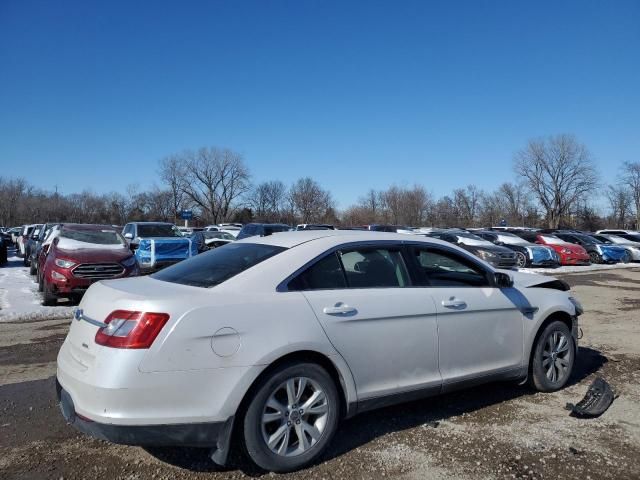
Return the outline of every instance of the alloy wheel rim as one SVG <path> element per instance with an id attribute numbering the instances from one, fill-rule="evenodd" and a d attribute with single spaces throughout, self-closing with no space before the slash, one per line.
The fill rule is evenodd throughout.
<path id="1" fill-rule="evenodd" d="M 591 262 L 593 263 L 597 263 L 599 262 L 599 258 L 598 254 L 594 252 L 590 254 Z"/>
<path id="2" fill-rule="evenodd" d="M 523 268 L 526 267 L 526 259 L 525 255 L 519 252 L 518 252 L 516 257 L 517 265 L 519 268 Z"/>
<path id="3" fill-rule="evenodd" d="M 325 431 L 329 413 L 329 405 L 327 396 L 318 383 L 307 377 L 294 377 L 284 382 L 272 391 L 263 409 L 261 420 L 261 428 L 263 440 L 271 452 L 281 456 L 289 457 L 303 454 L 318 443 Z"/>
<path id="4" fill-rule="evenodd" d="M 542 364 L 546 376 L 549 381 L 555 384 L 564 381 L 568 375 L 570 370 L 570 343 L 565 333 L 558 331 L 554 331 L 548 337 L 545 343 L 542 355 L 543 359 Z"/>

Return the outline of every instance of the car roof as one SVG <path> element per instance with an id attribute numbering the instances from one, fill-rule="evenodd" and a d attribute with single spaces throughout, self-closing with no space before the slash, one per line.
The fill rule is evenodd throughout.
<path id="1" fill-rule="evenodd" d="M 450 246 L 450 243 L 433 238 L 420 235 L 411 235 L 388 232 L 362 231 L 356 230 L 302 230 L 298 231 L 279 232 L 266 236 L 255 236 L 236 241 L 240 243 L 252 243 L 279 246 L 287 248 L 291 248 L 301 244 L 321 239 L 333 239 L 333 243 L 338 244 L 349 242 L 386 241 L 400 241 L 408 243 L 420 242 Z"/>
<path id="2" fill-rule="evenodd" d="M 169 222 L 149 221 L 136 221 L 132 222 L 128 222 L 131 224 L 146 225 L 174 225 L 173 223 Z M 191 227 L 185 227 L 188 228 L 193 228 Z"/>
<path id="3" fill-rule="evenodd" d="M 117 231 L 117 229 L 111 225 L 89 224 L 85 224 L 63 223 L 62 228 L 66 230 L 108 230 Z"/>

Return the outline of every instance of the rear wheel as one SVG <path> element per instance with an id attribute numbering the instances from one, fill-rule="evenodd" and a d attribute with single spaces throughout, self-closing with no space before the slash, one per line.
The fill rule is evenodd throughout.
<path id="1" fill-rule="evenodd" d="M 286 364 L 274 371 L 260 383 L 246 411 L 242 429 L 246 451 L 253 462 L 265 470 L 277 472 L 287 472 L 299 469 L 311 463 L 321 455 L 331 440 L 337 428 L 339 413 L 339 399 L 337 389 L 332 378 L 323 368 L 316 364 L 305 363 L 296 365 Z"/>
<path id="2" fill-rule="evenodd" d="M 527 258 L 525 254 L 521 252 L 516 252 L 516 266 L 519 268 L 525 268 L 527 264 Z"/>
<path id="3" fill-rule="evenodd" d="M 566 384 L 571 374 L 575 359 L 575 342 L 569 328 L 563 321 L 554 321 L 545 327 L 538 338 L 532 353 L 531 366 L 531 385 L 540 392 L 550 392 L 558 390 Z"/>
<path id="4" fill-rule="evenodd" d="M 631 254 L 627 251 L 626 251 L 622 258 L 621 262 L 624 263 L 630 263 L 632 262 L 632 258 Z"/>
<path id="5" fill-rule="evenodd" d="M 596 252 L 592 252 L 589 254 L 591 263 L 598 264 L 602 263 L 602 258 L 600 254 Z"/>

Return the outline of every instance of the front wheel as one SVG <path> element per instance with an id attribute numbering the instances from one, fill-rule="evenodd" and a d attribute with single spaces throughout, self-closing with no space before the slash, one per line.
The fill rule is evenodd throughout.
<path id="1" fill-rule="evenodd" d="M 47 280 L 43 280 L 43 306 L 55 306 L 57 303 L 57 296 L 51 292 L 51 290 L 46 281 Z"/>
<path id="2" fill-rule="evenodd" d="M 525 268 L 527 264 L 527 258 L 525 254 L 521 252 L 516 252 L 516 266 L 519 268 Z"/>
<path id="3" fill-rule="evenodd" d="M 259 385 L 246 411 L 242 428 L 245 448 L 252 461 L 265 470 L 277 472 L 290 472 L 308 465 L 321 455 L 331 440 L 337 428 L 339 415 L 339 399 L 336 386 L 332 378 L 323 368 L 316 364 L 305 363 L 283 365 L 266 377 Z"/>
<path id="4" fill-rule="evenodd" d="M 589 254 L 591 263 L 595 264 L 599 264 L 603 262 L 602 256 L 598 253 L 596 252 L 592 252 Z"/>
<path id="5" fill-rule="evenodd" d="M 571 375 L 575 360 L 575 341 L 568 326 L 562 321 L 554 321 L 545 327 L 538 338 L 532 353 L 531 366 L 531 384 L 537 390 L 543 392 L 551 392 L 561 389 L 567 382 Z"/>

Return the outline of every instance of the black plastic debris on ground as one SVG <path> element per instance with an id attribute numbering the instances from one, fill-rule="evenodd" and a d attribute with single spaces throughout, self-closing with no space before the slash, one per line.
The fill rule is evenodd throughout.
<path id="1" fill-rule="evenodd" d="M 593 418 L 598 417 L 605 412 L 616 398 L 609 384 L 602 377 L 597 377 L 592 383 L 588 389 L 583 399 L 578 404 L 567 403 L 566 409 L 571 411 L 571 416 L 579 418 Z"/>

